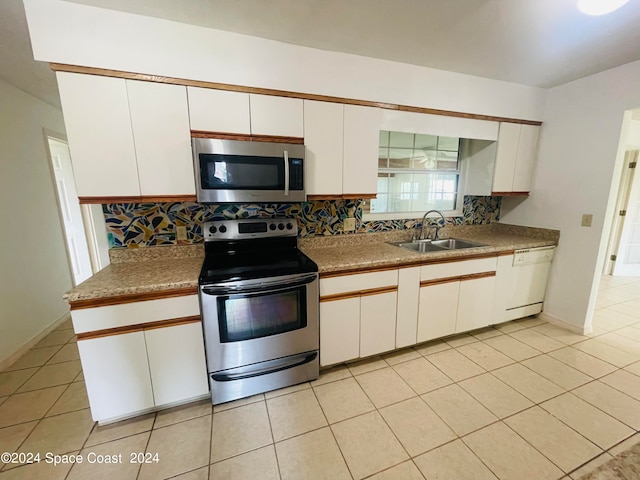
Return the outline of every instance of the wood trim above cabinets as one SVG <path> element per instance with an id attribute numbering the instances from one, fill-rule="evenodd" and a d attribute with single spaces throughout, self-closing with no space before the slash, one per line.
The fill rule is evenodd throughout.
<path id="1" fill-rule="evenodd" d="M 143 81 L 213 89 L 301 99 L 362 106 L 374 107 L 384 109 L 444 116 L 529 125 L 541 125 L 542 122 L 529 120 L 478 114 L 404 105 L 348 98 L 263 88 L 194 80 L 113 70 L 56 63 L 50 63 L 50 68 L 55 71 L 112 77 Z"/>
<path id="2" fill-rule="evenodd" d="M 259 142 L 285 143 L 292 144 L 304 144 L 304 138 L 296 137 L 277 136 L 265 135 L 251 135 L 220 132 L 214 132 L 195 130 L 191 130 L 191 138 L 206 138 L 230 140 L 250 141 Z"/>
<path id="3" fill-rule="evenodd" d="M 80 196 L 78 199 L 80 204 L 111 204 L 115 203 L 119 204 L 126 203 L 163 203 L 186 202 L 196 202 L 196 194 L 190 194 L 188 195 L 177 195 L 155 196 Z"/>
<path id="4" fill-rule="evenodd" d="M 398 286 L 390 286 L 388 287 L 382 287 L 358 291 L 346 292 L 330 295 L 320 297 L 320 302 L 323 302 L 340 300 L 380 294 L 394 292 L 398 290 Z"/>
<path id="5" fill-rule="evenodd" d="M 75 310 L 130 303 L 143 301 L 177 297 L 182 296 L 193 295 L 198 293 L 198 286 L 157 291 L 141 293 L 120 295 L 102 298 L 89 299 L 70 301 L 69 304 L 71 310 Z"/>
<path id="6" fill-rule="evenodd" d="M 184 317 L 164 320 L 142 324 L 131 325 L 100 330 L 88 332 L 78 333 L 77 338 L 78 341 L 93 339 L 130 333 L 161 328 L 183 325 L 193 323 L 197 323 L 201 321 L 201 317 L 198 315 L 194 316 Z"/>
<path id="7" fill-rule="evenodd" d="M 491 192 L 491 196 L 529 196 L 529 192 Z"/>

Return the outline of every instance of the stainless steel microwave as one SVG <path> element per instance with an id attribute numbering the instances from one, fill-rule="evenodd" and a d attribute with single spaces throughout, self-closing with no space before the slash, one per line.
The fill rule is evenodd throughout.
<path id="1" fill-rule="evenodd" d="M 305 201 L 304 179 L 305 145 L 292 144 L 199 138 L 192 138 L 197 201 L 205 203 L 244 203 L 265 202 L 284 203 Z"/>

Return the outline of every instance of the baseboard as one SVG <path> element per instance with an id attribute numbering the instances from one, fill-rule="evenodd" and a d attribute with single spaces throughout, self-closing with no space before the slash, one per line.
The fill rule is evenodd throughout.
<path id="1" fill-rule="evenodd" d="M 63 323 L 71 318 L 69 311 L 27 341 L 17 350 L 8 357 L 1 361 L 0 362 L 0 371 L 4 370 L 12 365 L 38 343 Z"/>
<path id="2" fill-rule="evenodd" d="M 586 335 L 592 332 L 592 328 L 590 326 L 588 329 L 583 326 L 579 326 L 560 318 L 544 312 L 539 313 L 539 318 L 549 323 L 583 335 Z"/>

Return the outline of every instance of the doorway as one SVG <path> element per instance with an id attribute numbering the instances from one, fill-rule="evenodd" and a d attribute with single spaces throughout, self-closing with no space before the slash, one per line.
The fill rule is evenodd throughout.
<path id="1" fill-rule="evenodd" d="M 61 140 L 47 136 L 47 140 L 61 218 L 62 218 L 69 261 L 75 286 L 90 277 L 93 273 L 88 244 L 85 232 L 83 218 L 76 190 L 68 144 Z"/>
<path id="2" fill-rule="evenodd" d="M 626 150 L 622 174 L 609 242 L 609 246 L 603 272 L 606 275 L 624 275 L 624 271 L 635 270 L 635 276 L 640 276 L 640 256 L 636 251 L 640 246 L 640 238 L 634 240 L 638 235 L 633 235 L 633 231 L 640 229 L 640 224 L 639 206 L 640 198 L 632 198 L 632 193 L 637 193 L 633 189 L 638 158 L 640 150 Z"/>

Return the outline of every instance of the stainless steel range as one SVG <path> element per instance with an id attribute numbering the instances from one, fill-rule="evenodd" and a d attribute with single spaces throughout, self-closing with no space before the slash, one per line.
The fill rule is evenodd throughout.
<path id="1" fill-rule="evenodd" d="M 199 279 L 199 294 L 204 332 L 207 361 L 213 405 L 318 378 L 319 369 L 319 294 L 317 265 L 297 249 L 297 224 L 292 218 L 211 221 L 204 224 L 205 244 L 205 258 Z"/>

